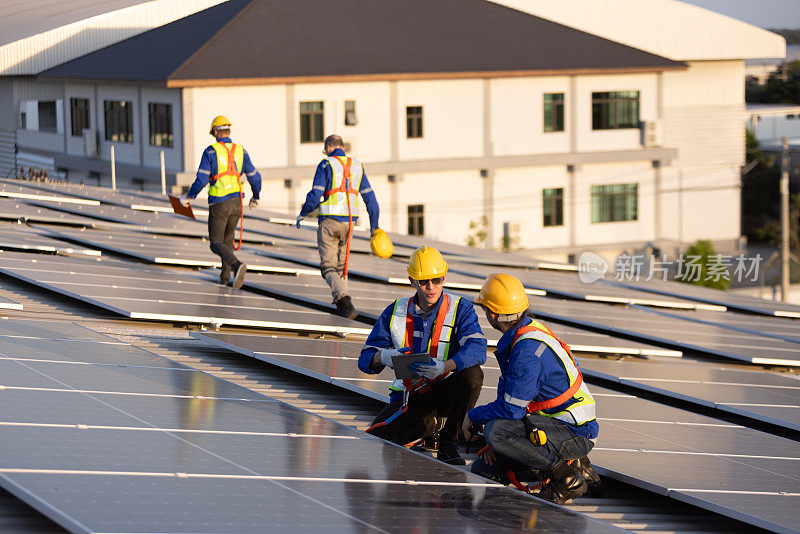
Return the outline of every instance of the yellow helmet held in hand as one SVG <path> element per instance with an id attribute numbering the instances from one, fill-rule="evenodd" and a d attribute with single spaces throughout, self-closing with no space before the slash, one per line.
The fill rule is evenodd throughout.
<path id="1" fill-rule="evenodd" d="M 412 279 L 419 280 L 426 280 L 443 276 L 447 273 L 448 267 L 440 252 L 436 249 L 431 247 L 423 246 L 415 250 L 409 259 L 408 274 Z"/>
<path id="2" fill-rule="evenodd" d="M 377 256 L 384 259 L 390 258 L 394 251 L 393 245 L 386 232 L 378 227 L 373 233 L 370 242 L 370 246 L 373 253 Z"/>
<path id="3" fill-rule="evenodd" d="M 529 300 L 523 284 L 516 278 L 504 273 L 492 273 L 485 281 L 478 296 L 474 302 L 499 315 L 513 315 L 525 312 L 530 306 Z"/>
<path id="4" fill-rule="evenodd" d="M 231 127 L 231 122 L 227 117 L 223 116 L 216 116 L 212 121 L 209 133 L 213 136 L 216 129 L 224 129 L 223 126 Z"/>

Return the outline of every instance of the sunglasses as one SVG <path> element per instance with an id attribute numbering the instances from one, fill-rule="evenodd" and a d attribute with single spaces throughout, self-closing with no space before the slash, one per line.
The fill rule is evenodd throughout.
<path id="1" fill-rule="evenodd" d="M 443 284 L 444 280 L 444 277 L 436 277 L 438 278 L 434 278 L 425 280 L 418 280 L 417 282 L 419 286 L 426 286 L 430 284 L 438 286 Z"/>

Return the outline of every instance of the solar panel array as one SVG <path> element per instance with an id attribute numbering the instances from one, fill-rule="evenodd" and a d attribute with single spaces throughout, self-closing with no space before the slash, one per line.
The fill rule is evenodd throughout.
<path id="1" fill-rule="evenodd" d="M 74 532 L 261 532 L 269 530 L 312 531 L 326 529 L 347 532 L 394 530 L 400 521 L 407 527 L 424 531 L 449 530 L 469 532 L 515 531 L 522 526 L 544 532 L 575 531 L 617 532 L 609 525 L 551 505 L 344 426 L 78 327 L 61 324 L 55 333 L 45 324 L 6 320 L 0 324 L 0 371 L 3 401 L 0 405 L 0 485 Z M 408 515 L 409 508 L 421 512 Z"/>
<path id="2" fill-rule="evenodd" d="M 350 530 L 411 528 L 477 531 L 535 526 L 542 531 L 602 530 L 606 526 L 518 494 L 394 446 L 386 444 L 80 327 L 55 323 L 43 325 L 0 320 L 0 408 L 0 483 L 70 529 L 82 532 L 262 531 L 264 523 L 288 530 L 330 527 Z M 382 260 L 369 256 L 368 234 L 358 231 L 350 261 L 352 293 L 361 323 L 333 316 L 329 290 L 318 274 L 318 255 L 311 225 L 296 230 L 292 217 L 259 211 L 248 213 L 243 258 L 252 268 L 285 275 L 248 273 L 244 292 L 216 284 L 217 271 L 190 271 L 185 268 L 217 264 L 204 241 L 205 224 L 163 212 L 164 198 L 72 186 L 16 184 L 0 179 L 0 190 L 24 200 L 0 198 L 0 217 L 59 224 L 47 237 L 60 239 L 62 255 L 79 243 L 132 259 L 61 257 L 29 252 L 55 252 L 38 245 L 45 228 L 0 228 L 0 243 L 28 253 L 0 251 L 0 273 L 134 319 L 269 329 L 269 334 L 205 333 L 209 342 L 376 399 L 386 400 L 389 377 L 360 374 L 355 365 L 361 342 L 276 337 L 275 330 L 366 336 L 370 324 L 392 299 L 410 294 L 403 257 L 427 240 L 393 235 L 399 259 Z M 533 298 L 534 313 L 582 352 L 637 355 L 651 361 L 579 359 L 587 377 L 726 413 L 799 431 L 800 381 L 787 375 L 658 356 L 711 356 L 764 365 L 800 366 L 798 322 L 744 315 L 723 309 L 792 317 L 796 308 L 678 284 L 582 284 L 572 267 L 438 243 L 451 266 L 449 289 L 472 299 L 484 273 L 509 269 L 525 281 Z M 603 474 L 778 532 L 800 531 L 800 450 L 797 442 L 591 385 L 598 399 L 602 440 L 590 456 Z M 481 402 L 493 400 L 499 369 L 490 357 Z M 41 198 L 66 195 L 101 202 L 96 205 Z M 490 342 L 499 337 L 478 314 Z M 448 504 L 434 510 L 420 505 L 433 499 Z M 0 297 L 0 309 L 16 309 Z M 184 266 L 166 269 L 142 263 Z M 75 230 L 64 224 L 97 229 Z"/>

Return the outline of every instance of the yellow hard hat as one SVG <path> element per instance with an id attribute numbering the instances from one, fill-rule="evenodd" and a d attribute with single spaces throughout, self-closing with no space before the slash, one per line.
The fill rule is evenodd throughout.
<path id="1" fill-rule="evenodd" d="M 216 116 L 212 121 L 209 133 L 214 136 L 214 130 L 224 126 L 231 127 L 231 122 L 227 117 L 223 116 Z"/>
<path id="2" fill-rule="evenodd" d="M 503 273 L 492 273 L 485 281 L 480 291 L 479 295 L 474 302 L 489 309 L 490 311 L 502 315 L 512 315 L 521 313 L 527 310 L 530 305 L 528 297 L 523 284 L 516 278 L 510 275 Z"/>
<path id="3" fill-rule="evenodd" d="M 370 246 L 373 253 L 377 256 L 385 259 L 391 257 L 394 251 L 393 245 L 386 232 L 378 227 L 373 233 L 370 242 Z"/>
<path id="4" fill-rule="evenodd" d="M 448 267 L 440 252 L 436 249 L 431 247 L 423 246 L 415 250 L 409 259 L 408 274 L 412 279 L 419 280 L 425 280 L 444 276 L 447 272 Z"/>

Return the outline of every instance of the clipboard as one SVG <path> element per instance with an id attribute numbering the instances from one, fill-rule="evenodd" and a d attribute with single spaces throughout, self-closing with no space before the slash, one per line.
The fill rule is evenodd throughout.
<path id="1" fill-rule="evenodd" d="M 175 214 L 182 215 L 192 219 L 196 219 L 191 206 L 185 206 L 181 204 L 179 198 L 171 195 L 168 195 L 171 204 Z"/>
<path id="2" fill-rule="evenodd" d="M 417 362 L 431 362 L 432 360 L 429 354 L 425 353 L 417 353 L 413 354 L 403 354 L 395 356 L 392 356 L 392 360 L 396 378 L 401 379 L 418 379 L 421 377 L 409 369 L 410 365 Z"/>

